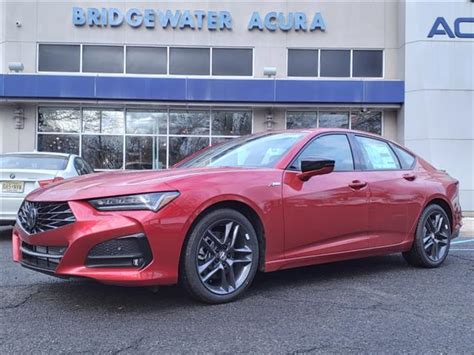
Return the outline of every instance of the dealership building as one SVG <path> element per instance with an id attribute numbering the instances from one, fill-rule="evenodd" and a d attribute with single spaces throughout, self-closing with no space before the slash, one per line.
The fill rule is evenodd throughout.
<path id="1" fill-rule="evenodd" d="M 4 1 L 0 3 L 0 153 L 16 151 L 50 151 L 80 154 L 98 170 L 127 169 L 164 169 L 201 148 L 243 135 L 262 131 L 312 127 L 342 127 L 372 132 L 399 142 L 460 180 L 461 202 L 465 211 L 474 211 L 474 2 L 468 0 L 434 1 L 286 1 L 169 1 L 165 2 L 105 1 Z"/>

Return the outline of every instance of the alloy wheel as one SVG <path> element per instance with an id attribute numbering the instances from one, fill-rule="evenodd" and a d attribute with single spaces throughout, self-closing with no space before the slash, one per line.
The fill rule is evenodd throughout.
<path id="1" fill-rule="evenodd" d="M 449 223 L 441 213 L 437 212 L 433 212 L 427 218 L 423 228 L 423 247 L 427 257 L 431 260 L 436 262 L 444 257 L 448 251 L 449 241 L 450 240 Z"/>
<path id="2" fill-rule="evenodd" d="M 250 237 L 244 226 L 233 220 L 221 220 L 212 224 L 203 235 L 199 243 L 196 264 L 198 274 L 201 281 L 206 288 L 215 294 L 224 295 L 230 294 L 242 286 L 248 277 L 252 266 L 252 255 L 253 251 L 250 246 Z"/>

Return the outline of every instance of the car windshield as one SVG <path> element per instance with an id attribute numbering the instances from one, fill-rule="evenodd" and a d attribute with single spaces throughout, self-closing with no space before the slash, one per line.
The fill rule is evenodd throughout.
<path id="1" fill-rule="evenodd" d="M 208 149 L 197 155 L 181 165 L 177 166 L 180 168 L 220 167 L 255 167 L 260 168 L 269 167 L 273 167 L 293 145 L 305 135 L 304 133 L 294 132 L 287 132 L 283 133 L 273 133 L 256 136 L 250 136 L 234 139 L 225 143 Z"/>
<path id="2" fill-rule="evenodd" d="M 0 155 L 0 169 L 29 169 L 52 170 L 63 170 L 67 167 L 68 157 L 36 154 L 6 154 L 4 155 Z"/>

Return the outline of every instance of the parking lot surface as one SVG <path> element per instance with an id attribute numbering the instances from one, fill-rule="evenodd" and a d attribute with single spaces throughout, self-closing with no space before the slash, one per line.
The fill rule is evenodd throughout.
<path id="1" fill-rule="evenodd" d="M 474 238 L 464 237 L 456 241 L 445 264 L 439 269 L 420 269 L 409 267 L 398 254 L 310 267 L 259 275 L 245 297 L 231 304 L 209 306 L 194 302 L 178 287 L 165 287 L 154 293 L 146 289 L 105 286 L 91 281 L 57 279 L 25 269 L 11 261 L 10 230 L 3 230 L 0 235 L 0 353 L 119 353 L 185 353 L 189 352 L 260 353 L 388 353 L 400 352 L 421 353 L 472 353 L 474 346 Z"/>

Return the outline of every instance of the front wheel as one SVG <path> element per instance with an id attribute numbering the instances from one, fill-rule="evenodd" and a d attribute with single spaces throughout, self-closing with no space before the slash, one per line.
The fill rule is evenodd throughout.
<path id="1" fill-rule="evenodd" d="M 449 218 L 444 210 L 438 205 L 430 205 L 423 211 L 418 224 L 414 241 L 411 249 L 407 252 L 403 253 L 405 260 L 411 265 L 429 268 L 434 268 L 439 266 L 443 263 L 447 256 L 449 251 L 451 238 L 451 230 Z"/>
<path id="2" fill-rule="evenodd" d="M 232 301 L 241 295 L 250 285 L 258 268 L 259 248 L 257 236 L 254 228 L 247 218 L 237 211 L 230 209 L 221 209 L 210 212 L 200 219 L 194 227 L 185 246 L 180 275 L 181 282 L 189 293 L 195 298 L 206 303 L 222 303 Z"/>

